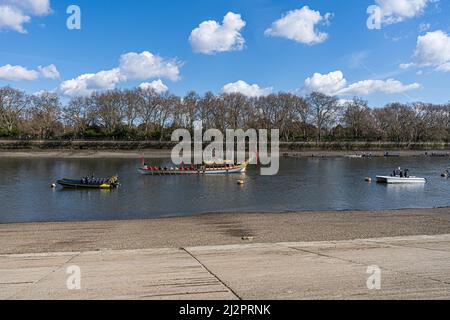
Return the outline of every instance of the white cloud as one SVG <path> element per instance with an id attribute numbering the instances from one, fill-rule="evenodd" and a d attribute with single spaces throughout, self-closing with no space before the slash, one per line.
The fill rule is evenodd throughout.
<path id="1" fill-rule="evenodd" d="M 446 62 L 448 63 L 445 63 L 437 67 L 438 72 L 439 71 L 446 72 L 450 72 L 450 62 Z"/>
<path id="2" fill-rule="evenodd" d="M 419 15 L 423 13 L 423 12 L 429 4 L 440 0 L 375 0 L 375 4 L 380 8 L 381 18 L 381 23 L 384 25 L 388 25 L 401 22 Z"/>
<path id="3" fill-rule="evenodd" d="M 399 65 L 400 69 L 406 70 L 411 68 L 415 66 L 414 65 L 413 63 L 403 63 Z"/>
<path id="4" fill-rule="evenodd" d="M 150 52 L 145 51 L 141 53 L 136 53 L 132 52 L 122 55 L 120 59 L 120 71 L 123 76 L 130 80 L 143 80 L 156 77 L 163 77 L 175 81 L 179 79 L 179 63 L 175 60 L 167 60 Z"/>
<path id="5" fill-rule="evenodd" d="M 429 66 L 434 66 L 438 67 L 446 63 L 450 62 L 450 36 L 442 30 L 437 30 L 418 37 L 416 50 L 415 53 L 415 62 L 420 65 Z"/>
<path id="6" fill-rule="evenodd" d="M 120 59 L 120 65 L 116 68 L 110 70 L 106 70 L 95 73 L 83 74 L 73 79 L 64 81 L 59 85 L 59 92 L 64 95 L 69 97 L 78 96 L 84 96 L 89 95 L 96 91 L 115 89 L 118 84 L 129 80 L 144 80 L 157 77 L 166 78 L 175 81 L 179 79 L 180 69 L 180 64 L 174 60 L 167 60 L 162 58 L 147 51 L 140 53 L 136 53 L 132 52 L 122 55 Z M 155 87 L 160 84 L 159 89 L 165 86 L 160 79 L 161 84 L 157 81 L 151 82 Z"/>
<path id="7" fill-rule="evenodd" d="M 35 80 L 39 77 L 39 73 L 37 71 L 33 70 L 28 70 L 27 68 L 20 66 L 13 66 L 9 64 L 6 65 L 1 67 L 0 68 L 0 79 L 6 80 L 9 81 L 20 81 L 24 80 L 29 81 Z"/>
<path id="8" fill-rule="evenodd" d="M 66 96 L 85 96 L 89 95 L 98 90 L 111 90 L 115 88 L 117 84 L 121 81 L 120 73 L 118 69 L 111 69 L 113 70 L 102 71 L 92 74 L 84 74 L 77 77 L 73 79 L 62 82 L 59 87 L 59 91 Z"/>
<path id="9" fill-rule="evenodd" d="M 320 31 L 316 30 L 317 25 L 321 24 L 327 24 L 332 14 L 328 13 L 322 16 L 319 11 L 311 10 L 308 6 L 304 6 L 303 8 L 291 11 L 290 11 L 280 19 L 274 22 L 270 28 L 264 32 L 268 36 L 282 37 L 302 43 L 312 45 L 324 42 L 328 38 L 328 34 Z"/>
<path id="10" fill-rule="evenodd" d="M 306 78 L 304 86 L 303 91 L 310 92 L 317 91 L 329 95 L 334 95 L 346 86 L 347 82 L 345 78 L 344 79 L 344 74 L 340 71 L 334 71 L 336 72 L 331 72 L 327 74 L 323 75 L 319 73 L 315 73 L 312 77 Z"/>
<path id="11" fill-rule="evenodd" d="M 307 93 L 317 91 L 328 95 L 345 96 L 357 95 L 362 96 L 368 95 L 379 92 L 389 94 L 401 93 L 421 88 L 420 84 L 416 83 L 406 85 L 399 81 L 394 79 L 382 80 L 365 80 L 347 85 L 347 82 L 342 71 L 336 71 L 323 75 L 319 73 L 315 73 L 312 77 L 306 79 L 304 86 L 302 91 Z"/>
<path id="12" fill-rule="evenodd" d="M 405 69 L 415 67 L 432 67 L 439 71 L 450 72 L 450 36 L 445 32 L 441 30 L 436 30 L 438 31 L 429 32 L 424 35 L 418 37 L 415 51 L 413 61 L 412 63 L 401 64 L 399 68 Z"/>
<path id="13" fill-rule="evenodd" d="M 33 92 L 32 95 L 36 97 L 39 97 L 47 93 L 49 91 L 43 90 L 38 90 L 40 91 Z"/>
<path id="14" fill-rule="evenodd" d="M 270 88 L 262 88 L 260 87 L 256 84 L 252 84 L 252 85 L 245 82 L 245 81 L 240 80 L 238 81 L 233 83 L 229 83 L 223 86 L 222 91 L 224 93 L 228 94 L 239 93 L 244 95 L 248 97 L 255 97 L 266 96 L 272 93 L 273 88 L 269 87 Z"/>
<path id="15" fill-rule="evenodd" d="M 36 80 L 40 77 L 51 79 L 59 79 L 59 73 L 55 65 L 51 64 L 51 65 L 45 67 L 39 66 L 37 70 L 30 70 L 22 66 L 18 65 L 14 66 L 9 64 L 0 67 L 0 79 L 11 81 L 31 81 Z"/>
<path id="16" fill-rule="evenodd" d="M 428 31 L 431 27 L 431 24 L 429 23 L 421 23 L 418 28 L 418 30 L 420 33 Z"/>
<path id="17" fill-rule="evenodd" d="M 142 83 L 139 87 L 140 88 L 144 90 L 149 90 L 149 89 L 153 90 L 157 93 L 163 93 L 168 91 L 168 87 L 163 83 L 161 79 L 159 79 L 149 83 L 147 82 Z"/>
<path id="18" fill-rule="evenodd" d="M 0 3 L 10 4 L 8 5 L 14 6 L 24 11 L 25 12 L 35 15 L 43 16 L 51 13 L 50 0 L 0 0 Z"/>
<path id="19" fill-rule="evenodd" d="M 189 38 L 190 44 L 194 52 L 206 54 L 211 54 L 230 51 L 242 50 L 244 47 L 245 41 L 240 32 L 245 26 L 246 22 L 242 20 L 241 15 L 229 11 L 225 16 L 221 24 L 213 20 L 202 22 L 199 27 L 193 30 Z"/>
<path id="20" fill-rule="evenodd" d="M 25 33 L 27 32 L 24 26 L 25 23 L 29 23 L 31 20 L 31 16 L 43 16 L 47 15 L 51 13 L 50 0 L 0 0 L 0 30 L 4 29 L 8 30 L 12 30 L 21 33 Z"/>
<path id="21" fill-rule="evenodd" d="M 31 19 L 30 17 L 24 14 L 19 10 L 15 8 L 10 6 L 0 5 L 0 30 L 5 29 L 9 29 L 21 33 L 27 33 L 22 24 L 28 23 Z"/>
<path id="22" fill-rule="evenodd" d="M 365 80 L 354 83 L 343 89 L 338 92 L 339 95 L 354 95 L 363 96 L 372 94 L 378 92 L 390 94 L 401 93 L 413 90 L 416 90 L 421 88 L 420 84 L 416 83 L 406 85 L 401 82 L 397 80 L 391 79 L 386 80 Z"/>
<path id="23" fill-rule="evenodd" d="M 60 74 L 55 65 L 53 64 L 52 64 L 45 67 L 39 66 L 38 69 L 41 75 L 45 78 L 51 79 L 55 80 L 60 78 Z"/>

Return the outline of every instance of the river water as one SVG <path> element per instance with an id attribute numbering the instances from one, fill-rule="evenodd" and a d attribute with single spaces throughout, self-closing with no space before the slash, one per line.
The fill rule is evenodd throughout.
<path id="1" fill-rule="evenodd" d="M 275 176 L 260 176 L 258 167 L 252 166 L 245 175 L 195 176 L 140 176 L 136 170 L 140 161 L 125 159 L 27 159 L 0 158 L 0 223 L 48 221 L 74 221 L 149 218 L 190 215 L 220 212 L 270 212 L 344 210 L 377 210 L 411 208 L 429 208 L 450 206 L 450 180 L 440 178 L 440 173 L 450 166 L 450 159 L 413 157 L 409 158 L 387 158 L 357 159 L 337 158 L 281 159 L 279 175 Z M 122 185 L 118 190 L 107 191 L 97 190 L 75 190 L 51 189 L 50 184 L 60 178 L 78 178 L 91 173 L 106 177 L 119 173 Z M 423 186 L 390 186 L 364 182 L 365 176 L 388 175 L 398 166 L 411 169 L 411 174 L 427 178 L 429 182 Z M 168 162 L 164 159 L 151 160 L 151 165 L 161 165 Z M 245 179 L 245 185 L 239 186 L 235 182 L 239 179 Z"/>

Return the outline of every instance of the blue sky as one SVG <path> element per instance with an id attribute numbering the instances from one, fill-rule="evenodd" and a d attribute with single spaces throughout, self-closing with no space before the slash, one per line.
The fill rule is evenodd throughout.
<path id="1" fill-rule="evenodd" d="M 128 88 L 160 79 L 171 92 L 182 96 L 191 89 L 201 93 L 208 91 L 220 93 L 228 83 L 228 88 L 252 94 L 282 91 L 304 93 L 318 88 L 326 93 L 338 94 L 343 100 L 357 94 L 369 100 L 371 106 L 377 107 L 392 101 L 410 102 L 421 101 L 444 103 L 450 101 L 449 89 L 450 71 L 450 22 L 448 18 L 450 11 L 450 2 L 443 0 L 400 0 L 418 10 L 413 12 L 403 7 L 388 12 L 389 7 L 382 8 L 384 14 L 381 29 L 369 30 L 366 24 L 368 7 L 375 4 L 381 5 L 392 0 L 350 0 L 346 1 L 326 0 L 307 1 L 293 0 L 213 0 L 165 0 L 144 1 L 140 0 L 117 1 L 95 0 L 49 1 L 51 11 L 42 14 L 25 7 L 17 8 L 31 20 L 22 24 L 24 30 L 18 31 L 2 23 L 1 6 L 14 7 L 17 0 L 0 0 L 0 86 L 10 85 L 31 93 L 43 90 L 56 90 L 63 95 L 61 84 L 82 75 L 117 69 L 122 55 L 148 51 L 155 57 L 160 57 L 163 64 L 175 64 L 179 74 L 177 78 L 169 76 L 164 71 L 154 76 L 150 71 L 149 77 L 127 73 L 125 78 L 113 83 L 116 88 Z M 244 45 L 231 44 L 229 50 L 222 48 L 220 52 L 199 52 L 189 39 L 192 32 L 204 21 L 215 20 L 220 25 L 228 11 L 239 15 L 245 26 L 236 31 Z M 318 43 L 309 43 L 291 28 L 275 30 L 274 22 L 307 5 L 309 9 L 303 12 L 319 15 L 322 19 L 313 26 L 315 35 L 326 34 Z M 67 7 L 73 3 L 81 8 L 81 30 L 70 30 L 66 27 Z M 26 79 L 11 79 L 12 67 L 19 66 L 38 73 Z M 60 77 L 40 75 L 38 66 L 54 65 Z M 291 39 L 285 33 L 295 34 L 297 39 Z M 10 66 L 4 76 L 1 67 Z M 49 0 L 25 0 L 44 3 Z M 423 41 L 419 47 L 418 40 L 420 36 Z M 276 32 L 265 32 L 271 27 Z M 220 34 L 216 40 L 221 43 Z M 439 58 L 432 54 L 437 51 Z"/>

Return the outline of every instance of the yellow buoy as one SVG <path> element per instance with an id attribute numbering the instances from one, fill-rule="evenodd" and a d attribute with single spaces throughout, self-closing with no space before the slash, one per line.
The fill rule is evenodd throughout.
<path id="1" fill-rule="evenodd" d="M 245 181 L 244 183 L 244 180 L 238 180 L 237 183 L 239 185 L 244 185 Z"/>

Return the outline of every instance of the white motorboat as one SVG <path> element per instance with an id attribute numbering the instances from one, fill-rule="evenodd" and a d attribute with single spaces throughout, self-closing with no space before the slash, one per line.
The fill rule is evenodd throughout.
<path id="1" fill-rule="evenodd" d="M 390 176 L 377 176 L 376 178 L 378 183 L 395 184 L 424 184 L 428 181 L 424 178 L 416 177 L 412 176 L 408 177 Z"/>

